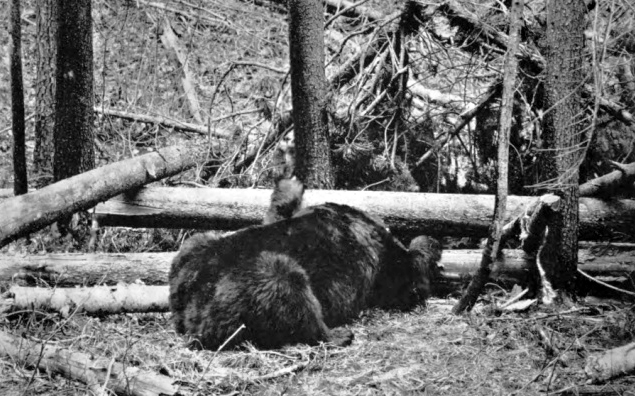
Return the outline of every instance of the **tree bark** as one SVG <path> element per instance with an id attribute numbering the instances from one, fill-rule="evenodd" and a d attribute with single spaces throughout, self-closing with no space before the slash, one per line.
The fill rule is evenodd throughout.
<path id="1" fill-rule="evenodd" d="M 57 42 L 58 49 L 56 63 L 56 101 L 54 136 L 54 180 L 59 181 L 95 168 L 95 155 L 93 142 L 93 67 L 92 30 L 91 0 L 79 0 L 71 1 L 59 0 Z"/>
<path id="2" fill-rule="evenodd" d="M 164 312 L 169 311 L 168 297 L 170 293 L 167 286 L 150 286 L 135 284 L 119 284 L 115 286 L 99 286 L 75 288 L 62 288 L 58 287 L 52 288 L 12 286 L 8 292 L 10 303 L 5 305 L 9 305 L 11 310 L 30 310 L 30 309 L 59 312 L 65 317 L 77 313 L 84 313 L 97 315 L 127 313 Z"/>
<path id="3" fill-rule="evenodd" d="M 60 374 L 67 378 L 85 383 L 100 394 L 102 385 L 118 394 L 146 396 L 173 395 L 183 394 L 172 378 L 151 372 L 142 370 L 136 367 L 125 366 L 108 358 L 95 358 L 87 354 L 76 352 L 50 344 L 37 342 L 22 338 L 16 337 L 4 332 L 0 332 L 0 356 L 4 356 L 31 367 L 38 368 L 50 374 Z"/>
<path id="4" fill-rule="evenodd" d="M 21 196 L 10 198 L 0 202 L 0 237 L 0 248 L 6 244 L 76 212 L 90 208 L 96 204 L 123 192 L 180 172 L 196 165 L 196 160 L 203 161 L 205 155 L 196 155 L 197 151 L 187 146 L 176 146 L 108 165 L 53 184 L 31 193 Z"/>
<path id="5" fill-rule="evenodd" d="M 567 293 L 573 293 L 576 274 L 578 233 L 579 167 L 583 150 L 580 145 L 584 113 L 581 106 L 582 60 L 584 42 L 585 10 L 584 2 L 577 0 L 547 0 L 547 31 L 545 99 L 545 106 L 548 110 L 545 114 L 542 137 L 546 149 L 537 157 L 542 171 L 541 179 L 544 187 L 562 198 L 561 207 L 547 233 L 545 245 L 550 247 L 549 251 L 543 248 L 541 254 L 541 261 L 545 268 L 546 277 L 555 289 Z"/>
<path id="6" fill-rule="evenodd" d="M 11 0 L 10 6 L 10 24 L 9 31 L 11 38 L 9 44 L 11 79 L 11 98 L 12 128 L 13 142 L 12 149 L 14 181 L 14 194 L 19 195 L 27 193 L 28 189 L 27 170 L 25 148 L 25 118 L 21 52 L 21 21 L 20 0 Z"/>
<path id="7" fill-rule="evenodd" d="M 270 202 L 271 190 L 150 187 L 139 190 L 136 194 L 127 194 L 97 205 L 95 212 L 101 226 L 108 226 L 175 228 L 189 228 L 231 230 L 261 223 Z M 304 195 L 304 203 L 308 206 L 331 202 L 353 206 L 380 217 L 388 224 L 393 232 L 409 234 L 424 234 L 441 236 L 486 237 L 494 207 L 494 197 L 490 195 L 448 194 L 328 190 L 307 190 Z M 585 240 L 608 240 L 623 239 L 623 235 L 635 235 L 635 201 L 626 199 L 607 201 L 591 198 L 582 198 L 580 202 L 580 239 Z M 510 196 L 505 221 L 510 221 L 535 201 L 538 197 Z"/>
<path id="8" fill-rule="evenodd" d="M 37 78 L 35 86 L 36 93 L 35 108 L 35 130 L 34 167 L 34 183 L 37 189 L 43 187 L 53 182 L 54 143 L 55 107 L 56 85 L 56 69 L 58 17 L 58 0 L 40 0 L 35 3 L 36 11 L 37 36 L 36 44 Z"/>
<path id="9" fill-rule="evenodd" d="M 324 66 L 324 38 L 323 3 L 310 0 L 291 0 L 288 3 L 289 17 L 290 65 L 294 128 L 296 147 L 296 175 L 310 188 L 332 188 L 334 183 L 331 160 L 331 153 L 328 135 L 326 80 Z"/>
<path id="10" fill-rule="evenodd" d="M 23 286 L 32 286 L 44 283 L 60 287 L 107 285 L 112 286 L 121 283 L 130 283 L 141 282 L 146 285 L 166 285 L 168 281 L 168 274 L 175 252 L 157 253 L 105 253 L 83 254 L 78 253 L 34 255 L 21 256 L 15 255 L 0 255 L 0 281 L 11 281 Z M 635 276 L 635 250 L 602 245 L 579 251 L 579 268 L 592 276 L 602 278 L 623 278 L 627 281 Z M 442 284 L 468 281 L 479 267 L 482 255 L 482 250 L 445 250 L 439 264 L 443 269 L 437 284 Z M 527 276 L 526 262 L 528 258 L 526 253 L 521 250 L 506 250 L 494 261 L 489 280 L 510 281 L 523 284 Z"/>
<path id="11" fill-rule="evenodd" d="M 497 146 L 497 193 L 495 199 L 495 205 L 494 216 L 491 224 L 488 238 L 483 253 L 479 270 L 473 278 L 463 296 L 453 308 L 452 313 L 458 314 L 473 307 L 488 279 L 491 271 L 491 266 L 500 253 L 508 193 L 508 178 L 509 144 L 517 69 L 516 53 L 519 41 L 519 32 L 524 0 L 512 0 L 511 7 L 509 28 L 510 44 L 505 61 L 505 65 L 503 81 L 503 89 Z"/>

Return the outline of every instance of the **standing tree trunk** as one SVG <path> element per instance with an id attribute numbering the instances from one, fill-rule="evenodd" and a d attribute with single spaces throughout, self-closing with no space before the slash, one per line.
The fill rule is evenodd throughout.
<path id="1" fill-rule="evenodd" d="M 93 66 L 91 0 L 58 0 L 58 18 L 56 76 L 57 89 L 55 98 L 56 106 L 55 110 L 54 145 L 54 180 L 58 181 L 94 168 L 95 162 L 93 140 Z"/>
<path id="2" fill-rule="evenodd" d="M 501 248 L 503 229 L 505 221 L 508 191 L 509 144 L 512 119 L 517 69 L 517 63 L 516 54 L 519 42 L 519 32 L 524 4 L 524 0 L 513 0 L 511 6 L 509 34 L 510 42 L 505 61 L 501 109 L 499 121 L 497 160 L 497 192 L 495 202 L 494 215 L 486 245 L 483 251 L 479 270 L 471 281 L 466 291 L 460 300 L 453 308 L 453 313 L 458 314 L 473 307 L 478 297 L 490 276 L 492 264 L 498 259 Z"/>
<path id="3" fill-rule="evenodd" d="M 17 195 L 28 193 L 27 171 L 25 151 L 25 118 L 21 53 L 21 21 L 20 0 L 11 0 L 10 23 L 10 35 L 11 37 L 9 47 L 10 56 L 11 92 L 11 100 L 13 144 L 14 194 Z"/>
<path id="4" fill-rule="evenodd" d="M 326 108 L 326 82 L 324 66 L 324 43 L 323 35 L 324 27 L 322 2 L 311 0 L 290 0 L 288 4 L 289 12 L 289 30 L 291 77 L 294 128 L 296 148 L 296 175 L 310 188 L 332 188 L 334 183 L 328 134 L 328 124 Z"/>
<path id="5" fill-rule="evenodd" d="M 554 289 L 573 294 L 574 290 L 577 260 L 579 180 L 579 165 L 583 151 L 580 147 L 583 117 L 580 90 L 583 77 L 582 72 L 582 54 L 584 42 L 585 10 L 584 2 L 580 0 L 549 0 L 547 4 L 546 61 L 545 106 L 548 110 L 545 115 L 542 135 L 546 150 L 542 152 L 539 161 L 542 171 L 542 179 L 548 189 L 562 198 L 562 206 L 548 230 L 546 240 L 539 256 L 539 261 L 543 268 L 546 278 Z"/>
<path id="6" fill-rule="evenodd" d="M 37 35 L 36 40 L 37 82 L 35 86 L 36 91 L 35 112 L 35 143 L 33 163 L 34 167 L 34 183 L 36 188 L 40 188 L 50 184 L 53 180 L 54 140 L 56 79 L 56 69 L 57 43 L 56 37 L 58 28 L 58 7 L 57 0 L 39 0 L 35 2 L 36 12 Z"/>
<path id="7" fill-rule="evenodd" d="M 54 180 L 59 181 L 84 172 L 93 169 L 95 164 L 95 156 L 93 138 L 93 65 L 92 32 L 91 0 L 58 0 L 58 18 L 56 72 L 55 114 L 54 137 Z M 89 216 L 85 213 L 79 215 L 79 223 L 71 226 L 70 218 L 60 219 L 57 224 L 61 233 L 71 232 L 76 242 L 82 243 L 88 235 L 89 227 Z"/>

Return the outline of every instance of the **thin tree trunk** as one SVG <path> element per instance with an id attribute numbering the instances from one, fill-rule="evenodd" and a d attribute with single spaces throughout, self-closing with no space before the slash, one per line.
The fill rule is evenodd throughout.
<path id="1" fill-rule="evenodd" d="M 25 116 L 21 53 L 21 21 L 20 0 L 11 0 L 10 23 L 10 34 L 11 38 L 9 47 L 11 68 L 11 100 L 12 122 L 13 146 L 14 194 L 17 195 L 28 193 L 27 171 L 25 149 Z"/>
<path id="2" fill-rule="evenodd" d="M 523 9 L 523 0 L 513 0 L 511 5 L 510 26 L 510 46 L 507 53 L 503 81 L 503 91 L 499 126 L 497 166 L 497 191 L 495 203 L 495 212 L 486 246 L 484 249 L 480 267 L 478 272 L 471 282 L 463 296 L 453 308 L 453 313 L 458 314 L 473 307 L 485 284 L 489 278 L 492 264 L 500 253 L 502 232 L 505 220 L 508 190 L 509 137 L 511 128 L 517 66 L 515 54 L 518 48 L 520 23 Z"/>
<path id="3" fill-rule="evenodd" d="M 291 78 L 294 128 L 296 147 L 296 174 L 309 188 L 333 188 L 334 182 L 331 161 L 331 153 L 328 135 L 328 122 L 326 108 L 326 80 L 324 66 L 324 27 L 322 2 L 311 0 L 290 0 L 288 4 L 289 12 L 289 31 Z"/>
<path id="4" fill-rule="evenodd" d="M 35 112 L 35 143 L 33 163 L 34 184 L 37 189 L 43 187 L 53 182 L 54 142 L 56 80 L 57 35 L 58 19 L 58 0 L 40 0 L 35 2 L 36 12 L 37 35 L 36 44 L 37 76 L 35 87 L 36 91 Z"/>

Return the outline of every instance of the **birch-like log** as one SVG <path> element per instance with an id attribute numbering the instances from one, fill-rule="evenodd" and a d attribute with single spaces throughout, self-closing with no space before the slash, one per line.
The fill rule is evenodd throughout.
<path id="1" fill-rule="evenodd" d="M 14 310 L 30 309 L 60 312 L 65 317 L 73 313 L 78 313 L 82 312 L 96 315 L 135 312 L 164 312 L 169 310 L 168 301 L 169 290 L 167 286 L 149 286 L 137 284 L 120 284 L 116 286 L 102 286 L 71 288 L 51 288 L 14 286 L 9 289 L 9 295 L 12 299 L 5 300 L 3 305 Z"/>

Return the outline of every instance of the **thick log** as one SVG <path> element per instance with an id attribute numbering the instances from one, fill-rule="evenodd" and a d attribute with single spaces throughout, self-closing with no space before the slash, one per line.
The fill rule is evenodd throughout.
<path id="1" fill-rule="evenodd" d="M 184 394 L 172 378 L 116 362 L 109 358 L 95 358 L 87 354 L 76 352 L 60 347 L 13 336 L 0 330 L 0 356 L 6 356 L 12 361 L 32 367 L 36 367 L 51 374 L 61 374 L 67 378 L 85 383 L 98 394 L 103 387 L 117 394 L 148 396 L 155 395 L 175 395 Z"/>
<path id="2" fill-rule="evenodd" d="M 51 288 L 12 286 L 8 293 L 10 297 L 3 305 L 8 306 L 15 310 L 33 309 L 38 310 L 51 310 L 59 312 L 65 317 L 71 314 L 78 313 L 94 314 L 98 315 L 133 312 L 164 312 L 169 310 L 168 301 L 169 292 L 167 286 L 150 286 L 135 284 L 120 284 L 116 286 L 99 286 L 75 288 Z"/>
<path id="3" fill-rule="evenodd" d="M 261 223 L 269 204 L 271 190 L 149 187 L 142 189 L 134 195 L 119 196 L 96 207 L 97 219 L 102 226 L 218 229 L 230 230 Z M 486 237 L 494 206 L 494 197 L 490 195 L 471 195 L 360 191 L 308 190 L 305 194 L 305 205 L 314 205 L 329 202 L 351 205 L 383 218 L 393 231 L 400 233 L 433 235 L 438 236 L 461 236 Z M 580 198 L 580 240 L 608 240 L 626 235 L 635 235 L 635 200 L 613 200 L 607 201 L 591 198 Z M 506 222 L 511 220 L 538 198 L 534 197 L 510 196 L 508 200 Z"/>
<path id="4" fill-rule="evenodd" d="M 163 285 L 167 283 L 171 261 L 175 253 L 171 253 L 85 254 L 53 254 L 22 256 L 0 255 L 0 281 L 11 281 L 24 285 L 40 284 L 42 280 L 47 284 L 59 286 L 91 285 L 141 282 L 147 285 Z M 592 276 L 613 277 L 628 277 L 635 273 L 635 249 L 614 249 L 609 246 L 605 248 L 597 247 L 579 250 L 579 268 Z M 453 282 L 468 279 L 478 268 L 482 252 L 478 250 L 445 250 L 440 263 L 443 268 L 441 282 Z M 524 253 L 520 250 L 506 250 L 503 257 L 495 262 L 491 279 L 522 279 L 524 275 Z"/>
<path id="5" fill-rule="evenodd" d="M 198 160 L 204 160 L 206 154 L 201 150 L 186 146 L 174 146 L 151 153 L 104 166 L 61 181 L 27 194 L 0 201 L 0 248 L 10 242 L 37 230 L 75 212 L 88 209 L 100 202 L 129 190 L 177 173 L 194 166 Z"/>

